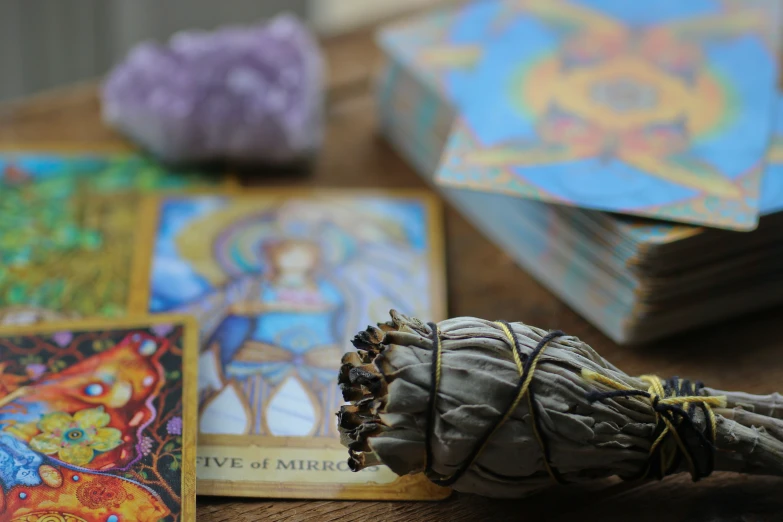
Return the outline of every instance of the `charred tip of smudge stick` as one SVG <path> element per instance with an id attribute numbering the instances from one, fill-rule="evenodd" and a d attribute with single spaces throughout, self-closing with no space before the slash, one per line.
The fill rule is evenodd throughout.
<path id="1" fill-rule="evenodd" d="M 372 326 L 368 326 L 365 330 L 358 332 L 354 337 L 352 341 L 353 346 L 358 349 L 364 349 L 372 351 L 377 351 L 384 340 L 385 334 L 381 329 Z"/>
<path id="2" fill-rule="evenodd" d="M 361 389 L 353 387 L 340 384 L 340 389 L 342 393 L 343 399 L 348 402 L 352 402 L 357 401 L 363 398 L 364 394 Z"/>
<path id="3" fill-rule="evenodd" d="M 352 430 L 361 425 L 362 421 L 355 413 L 355 407 L 344 406 L 337 412 L 338 422 L 338 427 L 347 430 Z"/>
<path id="4" fill-rule="evenodd" d="M 373 394 L 379 390 L 381 382 L 381 377 L 369 371 L 362 367 L 354 367 L 349 370 L 348 376 L 350 383 L 355 385 L 357 384 L 365 387 Z"/>
<path id="5" fill-rule="evenodd" d="M 363 467 L 362 459 L 360 459 L 361 455 L 357 456 L 353 451 L 349 450 L 349 457 L 347 461 L 349 468 L 354 472 L 360 471 Z"/>

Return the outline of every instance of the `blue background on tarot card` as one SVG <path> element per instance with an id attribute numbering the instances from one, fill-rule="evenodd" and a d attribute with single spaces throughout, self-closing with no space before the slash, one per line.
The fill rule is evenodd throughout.
<path id="1" fill-rule="evenodd" d="M 499 19 L 502 15 L 503 2 L 478 2 L 465 9 L 455 20 L 450 29 L 449 36 L 449 42 L 456 45 L 477 44 L 483 47 L 488 39 L 494 38 L 497 30 L 502 27 L 503 20 Z M 468 69 L 452 68 L 444 71 L 444 81 L 450 97 L 457 106 L 461 107 L 471 102 L 472 86 L 474 82 L 474 72 L 470 66 Z"/>
<path id="2" fill-rule="evenodd" d="M 382 198 L 367 198 L 362 202 L 363 206 L 374 214 L 384 218 L 399 225 L 404 231 L 410 246 L 419 251 L 423 251 L 429 247 L 427 237 L 427 222 L 426 209 L 418 200 L 394 200 Z"/>
<path id="3" fill-rule="evenodd" d="M 772 214 L 783 210 L 783 164 L 771 162 L 767 164 L 761 183 L 759 210 L 761 215 Z M 628 228 L 626 233 L 635 241 L 641 243 L 647 242 L 664 236 L 676 226 L 661 222 L 642 227 Z M 783 95 L 778 95 L 776 103 L 775 118 L 774 116 L 775 126 L 774 135 L 772 141 L 783 141 Z"/>
<path id="4" fill-rule="evenodd" d="M 769 127 L 768 109 L 772 99 L 775 73 L 774 64 L 758 39 L 745 37 L 707 46 L 708 63 L 724 78 L 729 78 L 737 105 L 731 111 L 732 116 L 692 145 L 689 153 L 708 162 L 729 179 L 747 173 L 759 159 L 767 143 Z M 516 108 L 519 102 L 511 98 L 508 86 L 523 66 L 532 63 L 557 47 L 561 37 L 557 29 L 532 17 L 520 17 L 506 32 L 486 47 L 484 57 L 474 70 L 471 80 L 465 88 L 475 93 L 474 101 L 463 108 L 463 116 L 481 144 L 489 146 L 505 143 L 523 143 L 531 147 L 539 141 L 535 118 Z M 645 173 L 619 161 L 608 164 L 592 159 L 542 166 L 513 168 L 520 177 L 562 200 L 594 208 L 617 209 L 630 209 L 671 203 L 697 195 L 698 191 Z M 636 8 L 617 9 L 617 14 L 635 13 L 643 5 L 632 3 Z M 449 169 L 441 171 L 441 178 L 450 178 Z M 742 70 L 741 74 L 724 74 L 729 71 Z M 640 200 L 638 188 L 643 188 L 644 198 Z M 716 154 L 715 151 L 731 151 L 731 154 Z"/>
<path id="5" fill-rule="evenodd" d="M 382 31 L 379 36 L 379 44 L 399 61 L 413 67 L 415 73 L 438 77 L 438 84 L 444 87 L 451 101 L 459 105 L 470 100 L 463 98 L 471 93 L 468 87 L 472 82 L 472 72 L 470 68 L 450 67 L 416 67 L 423 51 L 432 47 L 442 48 L 444 44 L 451 44 L 456 48 L 473 45 L 482 46 L 492 39 L 499 30 L 504 29 L 504 2 L 492 0 L 470 3 L 457 10 L 449 10 L 445 15 L 447 29 L 442 32 L 441 28 L 444 24 L 444 12 L 436 12 L 430 15 L 421 16 L 398 29 L 390 29 Z"/>
<path id="6" fill-rule="evenodd" d="M 761 187 L 761 197 L 760 208 L 761 214 L 769 214 L 783 210 L 783 164 L 777 163 L 770 163 L 767 168 Z M 778 95 L 775 117 L 775 136 L 772 141 L 780 143 L 783 142 L 783 95 Z"/>
<path id="7" fill-rule="evenodd" d="M 571 3 L 582 5 L 588 8 L 602 12 L 612 18 L 620 20 L 629 25 L 642 25 L 646 26 L 658 24 L 663 24 L 692 17 L 703 16 L 719 12 L 719 6 L 715 0 L 656 0 L 654 7 L 644 2 L 638 2 L 622 0 L 579 0 Z"/>
<path id="8" fill-rule="evenodd" d="M 775 213 L 783 210 L 783 165 L 779 164 L 769 164 L 761 187 L 762 193 L 760 209 L 762 215 Z"/>
<path id="9" fill-rule="evenodd" d="M 0 180 L 4 178 L 7 168 L 12 165 L 21 169 L 35 180 L 43 180 L 65 174 L 72 173 L 88 173 L 105 169 L 108 163 L 106 158 L 87 156 L 74 156 L 52 155 L 32 153 L 28 154 L 6 154 L 0 153 Z"/>
<path id="10" fill-rule="evenodd" d="M 150 311 L 154 313 L 162 312 L 190 302 L 210 291 L 212 287 L 206 279 L 194 271 L 189 262 L 179 255 L 175 242 L 177 236 L 182 229 L 194 221 L 225 205 L 225 200 L 220 197 L 202 197 L 183 197 L 166 200 L 161 205 L 157 234 L 155 239 L 151 273 Z M 428 247 L 426 209 L 418 200 L 389 199 L 378 197 L 362 198 L 362 208 L 397 224 L 402 228 L 410 245 L 415 249 L 424 252 Z"/>
<path id="11" fill-rule="evenodd" d="M 210 284 L 192 269 L 189 263 L 180 257 L 175 244 L 176 235 L 192 221 L 224 205 L 223 199 L 217 197 L 202 197 L 187 199 L 175 199 L 164 201 L 161 206 L 152 264 L 150 303 L 150 312 L 162 312 L 192 300 L 202 295 L 210 289 Z"/>

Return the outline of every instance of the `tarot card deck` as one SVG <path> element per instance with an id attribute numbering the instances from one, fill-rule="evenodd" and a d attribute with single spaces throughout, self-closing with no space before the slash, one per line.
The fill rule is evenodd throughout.
<path id="1" fill-rule="evenodd" d="M 0 327 L 0 520 L 16 522 L 42 521 L 125 521 L 150 522 L 195 520 L 195 480 L 197 328 L 190 317 L 161 316 L 154 318 L 79 321 Z"/>
<path id="2" fill-rule="evenodd" d="M 380 129 L 425 179 L 434 184 L 471 222 L 562 299 L 619 343 L 641 343 L 783 301 L 783 268 L 779 261 L 783 176 L 781 137 L 783 133 L 783 102 L 775 98 L 774 51 L 778 42 L 777 3 L 764 1 L 655 2 L 655 9 L 646 9 L 644 3 L 615 1 L 510 1 L 489 0 L 435 13 L 383 29 L 378 40 L 387 58 L 377 89 Z M 665 97 L 670 81 L 679 82 L 677 97 L 700 96 L 695 92 L 709 84 L 715 112 L 728 114 L 697 132 L 692 130 L 707 109 L 696 104 L 678 118 L 661 119 L 676 103 Z M 757 75 L 731 63 L 740 56 L 754 55 L 763 66 Z M 723 147 L 732 155 L 715 153 L 716 143 L 742 134 L 746 124 L 754 127 L 750 134 Z M 710 226 L 706 228 L 637 218 L 628 213 Z M 753 232 L 740 233 L 716 228 L 754 228 L 758 215 L 765 216 Z M 715 83 L 712 75 L 726 66 L 733 72 Z M 588 87 L 590 99 L 575 100 L 576 90 Z M 747 87 L 763 93 L 749 101 Z"/>
<path id="3" fill-rule="evenodd" d="M 774 0 L 680 2 L 675 0 L 640 2 L 581 0 L 530 0 L 523 2 L 478 2 L 469 7 L 470 17 L 461 23 L 485 24 L 493 34 L 491 41 L 481 47 L 470 70 L 468 90 L 449 135 L 436 179 L 443 184 L 511 194 L 574 206 L 743 230 L 753 229 L 757 223 L 759 186 L 773 121 L 773 107 L 776 95 L 778 26 L 780 3 Z"/>
<path id="4" fill-rule="evenodd" d="M 334 414 L 343 402 L 335 377 L 343 350 L 357 329 L 374 323 L 392 308 L 417 311 L 423 318 L 444 316 L 444 270 L 439 206 L 426 192 L 368 192 L 344 190 L 311 191 L 266 189 L 231 195 L 186 195 L 149 198 L 141 214 L 145 219 L 139 248 L 152 263 L 140 267 L 135 280 L 148 291 L 134 305 L 135 310 L 154 313 L 185 313 L 194 315 L 200 324 L 198 493 L 237 496 L 368 499 L 432 499 L 444 497 L 449 492 L 417 477 L 399 478 L 383 465 L 361 473 L 350 473 L 340 441 Z"/>

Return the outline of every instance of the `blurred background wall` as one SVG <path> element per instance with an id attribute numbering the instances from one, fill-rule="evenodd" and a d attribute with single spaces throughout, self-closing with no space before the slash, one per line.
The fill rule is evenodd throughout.
<path id="1" fill-rule="evenodd" d="M 163 41 L 176 31 L 192 28 L 211 29 L 222 24 L 251 23 L 283 11 L 292 12 L 307 20 L 318 33 L 327 36 L 347 31 L 419 8 L 438 4 L 437 0 L 127 0 L 0 0 L 0 101 L 16 98 L 56 87 L 99 77 L 124 56 L 128 49 L 138 42 L 149 39 Z"/>

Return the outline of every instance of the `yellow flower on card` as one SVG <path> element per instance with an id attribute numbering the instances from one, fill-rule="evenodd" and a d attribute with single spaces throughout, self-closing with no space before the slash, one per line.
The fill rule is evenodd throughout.
<path id="1" fill-rule="evenodd" d="M 43 432 L 30 439 L 30 447 L 36 451 L 49 455 L 55 455 L 64 462 L 75 465 L 85 465 L 92 461 L 96 452 L 103 452 L 112 450 L 122 443 L 120 430 L 106 426 L 110 423 L 110 417 L 101 407 L 84 409 L 72 415 L 64 412 L 54 412 L 46 414 L 38 421 L 38 429 Z"/>

